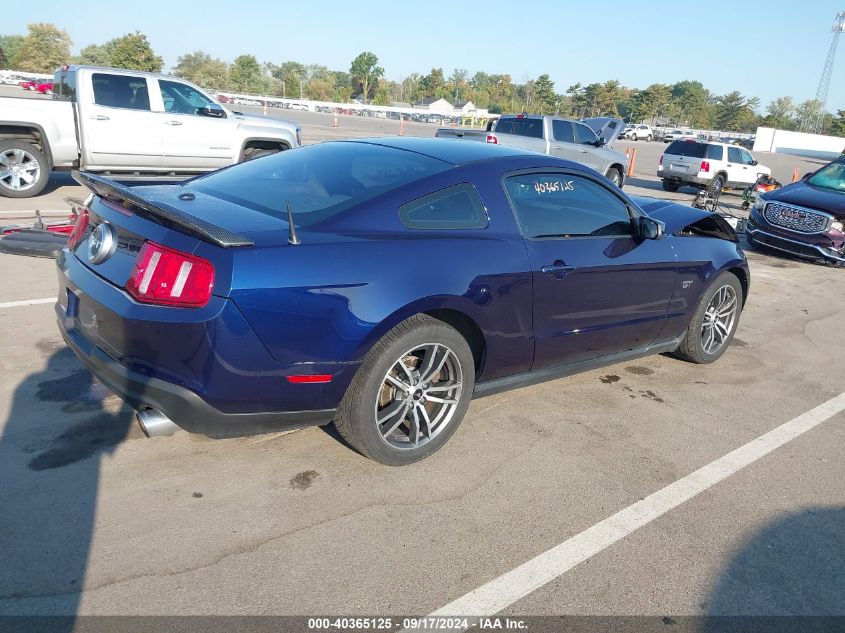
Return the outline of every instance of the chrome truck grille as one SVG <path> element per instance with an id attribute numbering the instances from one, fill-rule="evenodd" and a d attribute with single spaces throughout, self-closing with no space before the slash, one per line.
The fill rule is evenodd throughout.
<path id="1" fill-rule="evenodd" d="M 770 224 L 797 232 L 804 233 L 817 233 L 825 231 L 829 225 L 832 216 L 799 207 L 773 202 L 766 204 L 763 215 Z"/>

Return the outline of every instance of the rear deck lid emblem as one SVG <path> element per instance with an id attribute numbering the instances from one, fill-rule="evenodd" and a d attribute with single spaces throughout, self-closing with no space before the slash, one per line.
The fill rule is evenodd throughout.
<path id="1" fill-rule="evenodd" d="M 113 226 L 107 222 L 103 222 L 96 227 L 89 238 L 88 249 L 88 259 L 91 264 L 99 264 L 110 258 L 115 252 L 117 245 L 117 235 Z"/>

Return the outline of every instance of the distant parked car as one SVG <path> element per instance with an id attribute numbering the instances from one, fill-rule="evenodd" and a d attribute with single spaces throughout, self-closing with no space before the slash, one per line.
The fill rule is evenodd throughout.
<path id="1" fill-rule="evenodd" d="M 652 141 L 654 138 L 654 133 L 649 125 L 639 124 L 631 128 L 625 137 L 635 141 L 640 140 Z"/>
<path id="2" fill-rule="evenodd" d="M 307 105 L 299 103 L 291 103 L 289 107 L 289 109 L 294 110 L 304 111 L 308 111 L 309 109 Z"/>
<path id="3" fill-rule="evenodd" d="M 690 130 L 685 130 L 675 129 L 663 135 L 662 139 L 664 143 L 668 143 L 675 140 L 691 139 L 695 139 L 698 137 L 694 131 Z"/>
<path id="4" fill-rule="evenodd" d="M 20 87 L 25 90 L 34 90 L 37 85 L 37 82 L 28 80 L 26 81 L 21 81 L 19 84 Z"/>
<path id="5" fill-rule="evenodd" d="M 620 133 L 618 134 L 617 139 L 624 139 L 628 138 L 629 133 L 633 130 L 634 126 L 629 124 L 624 127 Z"/>
<path id="6" fill-rule="evenodd" d="M 821 261 L 841 266 L 845 265 L 845 157 L 841 157 L 813 173 L 807 174 L 799 181 L 758 197 L 752 208 L 746 230 L 746 238 L 750 244 L 775 249 L 802 258 Z"/>
<path id="7" fill-rule="evenodd" d="M 713 193 L 720 192 L 724 187 L 745 189 L 755 184 L 760 175 L 771 175 L 771 169 L 758 163 L 749 151 L 740 147 L 718 142 L 704 142 L 691 139 L 673 141 L 661 156 L 657 170 L 657 176 L 662 179 L 663 190 L 674 192 L 684 185 L 691 185 L 700 188 L 707 188 Z"/>
<path id="8" fill-rule="evenodd" d="M 40 93 L 50 95 L 53 93 L 53 82 L 44 82 L 36 84 L 35 90 Z"/>

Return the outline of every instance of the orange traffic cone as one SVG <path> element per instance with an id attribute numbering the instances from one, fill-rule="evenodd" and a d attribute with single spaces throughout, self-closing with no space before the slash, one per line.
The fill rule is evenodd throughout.
<path id="1" fill-rule="evenodd" d="M 333 121 L 331 127 L 335 128 L 339 127 L 337 112 L 337 110 L 334 110 Z"/>
<path id="2" fill-rule="evenodd" d="M 625 151 L 626 159 L 630 160 L 630 147 L 627 147 Z"/>
<path id="3" fill-rule="evenodd" d="M 634 175 L 634 171 L 637 152 L 637 148 L 634 148 L 632 154 L 630 158 L 629 168 L 627 174 L 630 177 Z"/>
<path id="4" fill-rule="evenodd" d="M 795 168 L 793 171 L 792 176 L 792 182 L 796 182 L 799 178 L 799 168 Z"/>
<path id="5" fill-rule="evenodd" d="M 400 120 L 399 135 L 402 136 L 404 135 L 404 117 L 403 119 L 400 115 Z"/>

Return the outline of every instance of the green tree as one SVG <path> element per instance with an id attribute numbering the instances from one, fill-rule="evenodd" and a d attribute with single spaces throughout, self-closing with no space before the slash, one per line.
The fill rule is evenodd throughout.
<path id="1" fill-rule="evenodd" d="M 22 42 L 15 56 L 15 61 L 17 69 L 37 73 L 53 73 L 58 67 L 71 61 L 70 49 L 72 41 L 67 32 L 49 23 L 36 23 L 28 25 L 28 33 Z"/>
<path id="2" fill-rule="evenodd" d="M 101 66 L 114 66 L 112 59 L 116 40 L 112 40 L 102 45 L 91 44 L 82 49 L 79 54 L 75 59 L 78 64 Z"/>
<path id="3" fill-rule="evenodd" d="M 709 91 L 699 82 L 685 80 L 672 85 L 670 100 L 679 122 L 694 127 L 703 127 L 707 126 L 710 95 Z"/>
<path id="4" fill-rule="evenodd" d="M 534 93 L 536 100 L 536 109 L 541 114 L 551 114 L 556 112 L 557 108 L 557 96 L 554 87 L 554 83 L 550 78 L 548 74 L 543 74 L 538 77 L 534 83 Z"/>
<path id="5" fill-rule="evenodd" d="M 266 86 L 266 84 L 261 67 L 256 58 L 252 55 L 240 55 L 234 61 L 229 71 L 229 76 L 231 89 L 238 92 L 247 93 L 258 93 L 263 91 Z"/>
<path id="6" fill-rule="evenodd" d="M 759 105 L 759 99 L 755 97 L 751 98 L 746 97 L 737 90 L 715 98 L 715 123 L 720 130 L 733 131 L 739 131 L 741 127 L 749 125 L 749 121 L 754 118 L 754 111 Z"/>
<path id="7" fill-rule="evenodd" d="M 822 110 L 822 106 L 821 102 L 814 99 L 810 99 L 803 102 L 795 108 L 795 117 L 802 130 L 807 129 L 817 118 Z"/>
<path id="8" fill-rule="evenodd" d="M 146 36 L 138 31 L 110 40 L 105 46 L 111 46 L 111 65 L 118 68 L 150 72 L 160 72 L 163 65 L 163 60 L 160 56 L 156 56 Z"/>
<path id="9" fill-rule="evenodd" d="M 777 98 L 770 103 L 767 108 L 767 115 L 763 121 L 765 125 L 776 128 L 789 130 L 794 129 L 795 125 L 794 117 L 795 111 L 795 105 L 792 97 L 787 96 Z"/>
<path id="10" fill-rule="evenodd" d="M 173 73 L 178 76 L 204 87 L 215 90 L 224 90 L 228 88 L 229 82 L 229 72 L 228 65 L 221 60 L 213 58 L 208 54 L 202 51 L 197 51 L 179 57 Z"/>
<path id="11" fill-rule="evenodd" d="M 422 77 L 420 84 L 420 96 L 432 98 L 440 96 L 444 90 L 445 82 L 443 68 L 432 68 L 429 74 Z"/>
<path id="12" fill-rule="evenodd" d="M 384 76 L 384 69 L 378 65 L 378 57 L 373 53 L 369 51 L 364 51 L 357 56 L 352 62 L 350 68 L 350 75 L 361 87 L 362 102 L 367 103 L 371 86 Z"/>
<path id="13" fill-rule="evenodd" d="M 4 64 L 0 64 L 4 69 L 17 69 L 17 59 L 20 48 L 25 38 L 20 35 L 9 35 L 7 36 L 0 36 L 0 50 L 3 56 L 6 60 Z"/>
<path id="14" fill-rule="evenodd" d="M 304 64 L 294 61 L 289 60 L 282 63 L 281 65 L 267 64 L 267 67 L 270 73 L 277 81 L 281 82 L 281 96 L 289 98 L 297 98 L 304 97 L 304 90 L 308 77 L 308 69 Z"/>
<path id="15" fill-rule="evenodd" d="M 832 118 L 827 133 L 836 136 L 845 137 L 845 110 L 838 110 L 836 116 Z"/>

